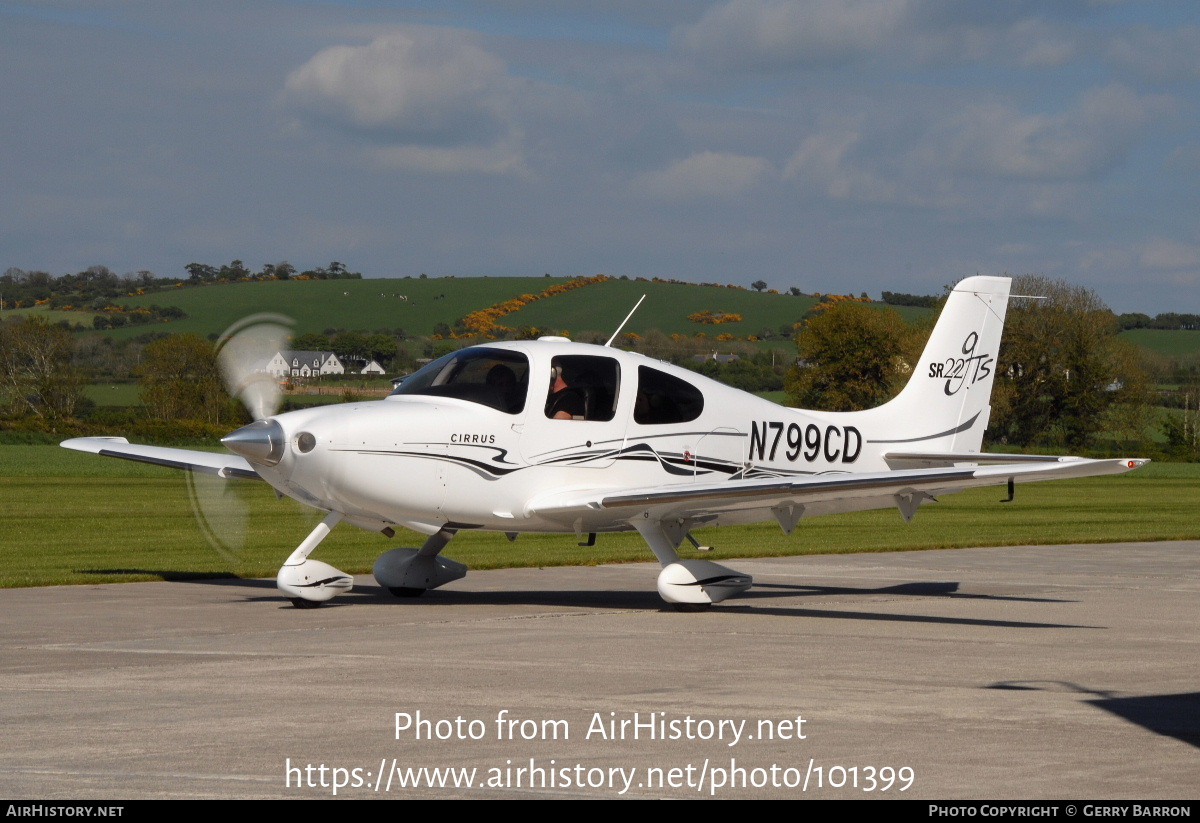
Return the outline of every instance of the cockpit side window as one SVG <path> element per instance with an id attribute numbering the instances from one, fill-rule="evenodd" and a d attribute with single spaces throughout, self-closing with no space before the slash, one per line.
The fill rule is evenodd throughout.
<path id="1" fill-rule="evenodd" d="M 620 378 L 619 365 L 614 358 L 586 355 L 554 356 L 551 365 L 551 372 L 545 410 L 546 416 L 550 419 L 608 421 L 614 419 Z"/>
<path id="2" fill-rule="evenodd" d="M 528 390 L 529 367 L 527 358 L 521 353 L 500 349 L 470 348 L 446 355 L 430 363 L 407 378 L 392 392 L 391 396 L 418 395 L 448 397 L 479 403 L 509 414 L 516 414 L 523 411 Z"/>
<path id="3" fill-rule="evenodd" d="M 704 396 L 695 386 L 679 378 L 649 367 L 639 366 L 638 375 L 638 387 L 634 409 L 634 419 L 637 424 L 651 425 L 689 422 L 699 417 L 704 407 Z"/>

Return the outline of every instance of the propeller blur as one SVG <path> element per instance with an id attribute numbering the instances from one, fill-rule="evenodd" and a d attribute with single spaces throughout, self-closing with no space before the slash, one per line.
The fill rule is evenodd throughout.
<path id="1" fill-rule="evenodd" d="M 593 540 L 598 533 L 637 530 L 662 566 L 657 588 L 664 600 L 684 610 L 699 609 L 749 589 L 752 578 L 709 560 L 681 559 L 676 550 L 693 528 L 773 519 L 789 534 L 803 517 L 895 506 L 910 521 L 920 504 L 964 488 L 1125 472 L 1148 462 L 1140 458 L 1100 459 L 980 453 L 1011 282 L 1005 277 L 971 277 L 956 285 L 906 387 L 894 400 L 873 410 L 841 413 L 789 409 L 642 355 L 557 338 L 484 344 L 448 354 L 412 374 L 386 399 L 273 414 L 279 399 L 251 364 L 263 345 L 230 339 L 221 355 L 232 384 L 256 419 L 221 440 L 233 455 L 128 444 L 123 438 L 77 438 L 61 444 L 68 448 L 229 477 L 261 478 L 281 493 L 328 514 L 283 564 L 277 586 L 298 607 L 316 606 L 351 588 L 352 577 L 308 556 L 341 520 L 391 537 L 398 525 L 429 536 L 421 547 L 393 548 L 374 564 L 375 579 L 398 596 L 415 596 L 466 575 L 466 567 L 439 554 L 463 530 L 570 533 Z"/>

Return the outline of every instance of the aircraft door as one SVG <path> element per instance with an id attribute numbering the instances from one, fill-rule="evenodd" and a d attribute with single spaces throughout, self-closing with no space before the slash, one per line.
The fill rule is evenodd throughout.
<path id="1" fill-rule="evenodd" d="M 592 355 L 561 355 L 551 358 L 549 370 L 543 374 L 545 389 L 539 393 L 538 381 L 531 380 L 530 398 L 521 439 L 522 457 L 536 465 L 602 468 L 612 465 L 624 445 L 625 420 L 617 411 L 621 396 L 621 370 L 616 358 Z"/>

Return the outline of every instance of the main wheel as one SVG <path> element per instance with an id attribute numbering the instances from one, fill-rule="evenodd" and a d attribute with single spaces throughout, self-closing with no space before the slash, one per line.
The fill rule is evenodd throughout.
<path id="1" fill-rule="evenodd" d="M 404 598 L 416 598 L 421 596 L 428 590 L 423 588 L 399 587 L 389 587 L 390 593 L 397 597 Z"/>
<path id="2" fill-rule="evenodd" d="M 685 613 L 695 613 L 707 611 L 711 608 L 712 603 L 671 603 L 672 607 L 677 611 Z"/>
<path id="3" fill-rule="evenodd" d="M 313 609 L 321 607 L 323 603 L 319 601 L 313 601 L 302 598 L 290 598 L 290 601 L 295 608 L 300 609 Z"/>

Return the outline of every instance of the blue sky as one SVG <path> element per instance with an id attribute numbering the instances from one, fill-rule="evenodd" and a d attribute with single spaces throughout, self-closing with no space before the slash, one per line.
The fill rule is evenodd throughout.
<path id="1" fill-rule="evenodd" d="M 762 279 L 779 290 L 931 293 L 967 275 L 1038 272 L 1092 288 L 1117 311 L 1200 311 L 1200 9 L 1177 2 L 914 0 L 503 2 L 0 2 L 0 265 L 64 273 L 95 264 L 179 276 L 188 262 L 290 262 L 302 268 L 338 260 L 368 276 L 606 274 L 741 283 Z"/>

